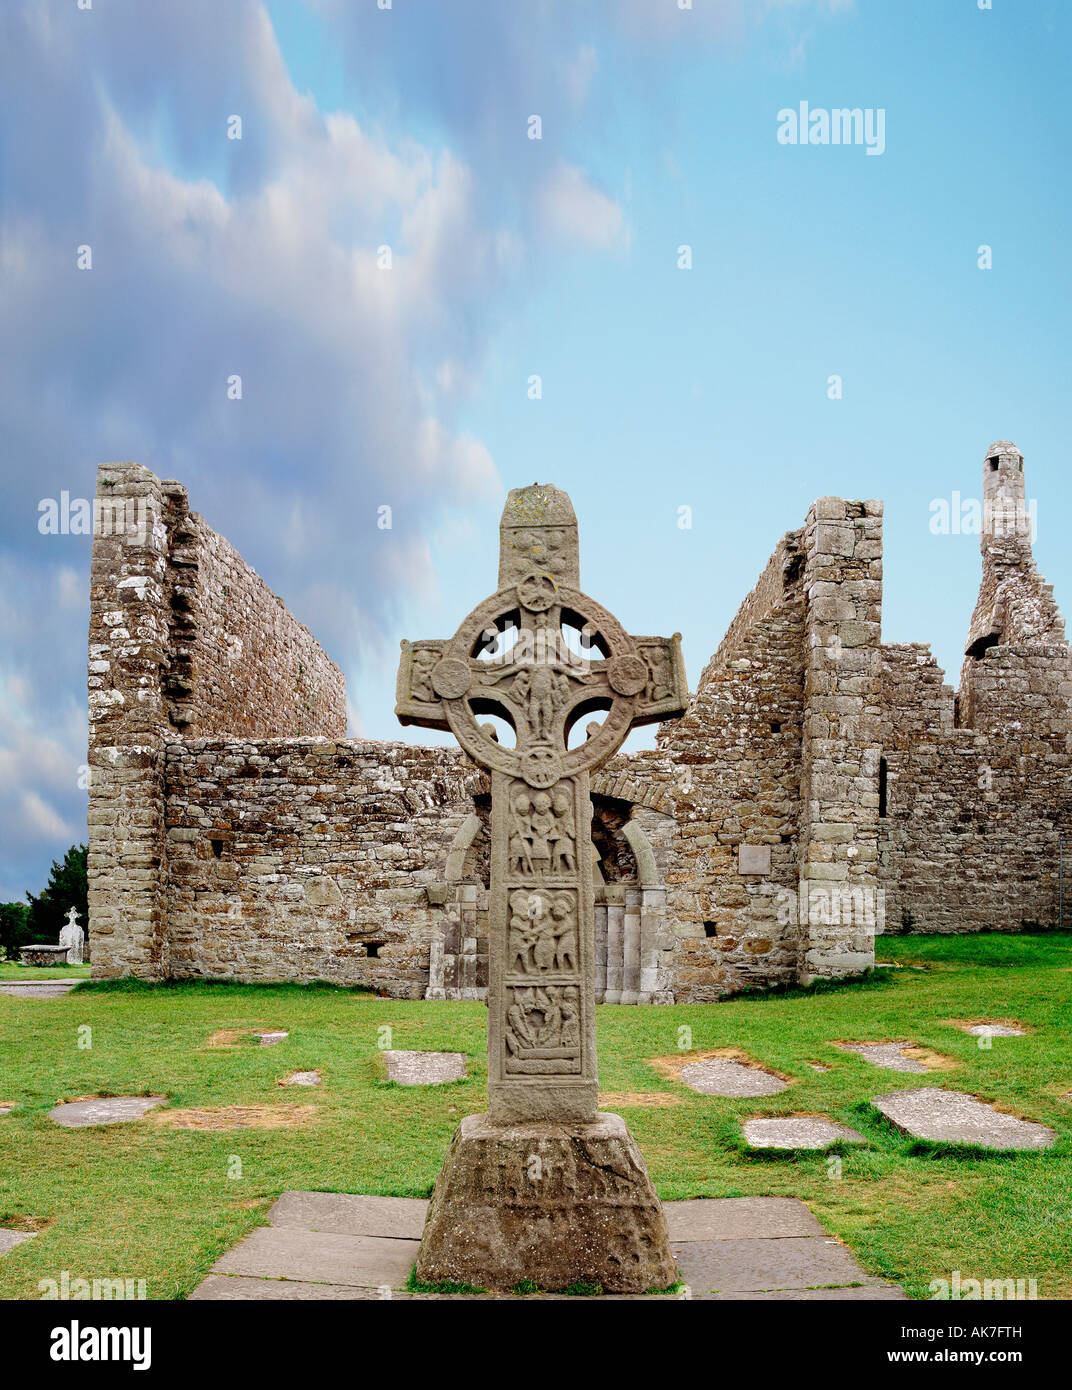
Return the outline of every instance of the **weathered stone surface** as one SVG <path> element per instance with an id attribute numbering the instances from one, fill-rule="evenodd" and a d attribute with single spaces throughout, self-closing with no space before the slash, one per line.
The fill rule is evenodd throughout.
<path id="1" fill-rule="evenodd" d="M 728 1058 L 710 1058 L 686 1064 L 681 1070 L 680 1078 L 683 1083 L 701 1094 L 734 1097 L 751 1097 L 775 1094 L 786 1089 L 787 1083 L 771 1073 Z"/>
<path id="2" fill-rule="evenodd" d="M 393 1247 L 413 1247 L 412 1237 L 420 1233 L 427 1203 L 406 1199 L 322 1193 L 285 1192 L 267 1214 L 270 1227 L 283 1228 L 282 1235 L 308 1238 L 239 1245 L 236 1264 L 265 1273 L 210 1274 L 191 1296 L 195 1300 L 329 1300 L 387 1298 L 504 1301 L 516 1296 L 502 1291 L 464 1295 L 402 1292 L 406 1261 L 394 1257 Z M 822 1228 L 801 1201 L 789 1198 L 744 1198 L 736 1199 L 701 1199 L 666 1204 L 665 1211 L 676 1249 L 694 1251 L 689 1263 L 697 1278 L 687 1295 L 700 1300 L 731 1298 L 779 1299 L 904 1299 L 903 1290 L 868 1279 L 846 1253 L 832 1255 Z M 735 1288 L 726 1294 L 710 1291 L 713 1270 L 721 1284 L 763 1283 L 764 1290 Z M 338 1238 L 324 1243 L 322 1259 L 316 1256 L 315 1238 L 324 1231 Z M 603 1294 L 604 1301 L 641 1299 L 645 1294 Z M 820 1282 L 833 1278 L 840 1282 L 817 1290 L 803 1286 L 801 1281 Z M 523 1296 L 541 1301 L 561 1301 L 569 1295 L 543 1294 Z M 361 1283 L 332 1282 L 332 1276 L 342 1274 Z M 735 1266 L 740 1272 L 727 1278 L 724 1271 Z M 367 1242 L 368 1237 L 394 1238 Z M 216 1266 L 230 1265 L 230 1256 Z"/>
<path id="3" fill-rule="evenodd" d="M 739 1290 L 729 1293 L 694 1294 L 700 1300 L 721 1301 L 907 1301 L 907 1295 L 899 1286 L 876 1283 L 869 1283 L 862 1286 L 835 1286 L 823 1288 L 811 1287 L 788 1289 L 778 1289 L 758 1292 Z"/>
<path id="4" fill-rule="evenodd" d="M 289 1278 L 226 1275 L 214 1274 L 208 1276 L 189 1297 L 189 1301 L 358 1301 L 384 1298 L 388 1290 L 390 1299 L 408 1299 L 410 1295 L 388 1285 L 384 1288 L 375 1284 L 364 1286 L 303 1281 Z"/>
<path id="5" fill-rule="evenodd" d="M 735 1240 L 777 1239 L 789 1237 L 821 1236 L 825 1234 L 822 1226 L 803 1202 L 794 1198 L 766 1197 L 748 1197 L 727 1199 L 695 1199 L 663 1203 L 671 1242 L 720 1239 Z"/>
<path id="6" fill-rule="evenodd" d="M 376 1287 L 384 1284 L 399 1288 L 405 1284 L 417 1254 L 418 1244 L 416 1240 L 345 1234 L 270 1226 L 256 1229 L 212 1266 L 212 1273 Z"/>
<path id="7" fill-rule="evenodd" d="M 383 1056 L 385 1061 L 388 1079 L 405 1086 L 437 1085 L 465 1078 L 467 1059 L 464 1053 L 385 1050 Z"/>
<path id="8" fill-rule="evenodd" d="M 681 1278 L 695 1293 L 755 1291 L 873 1283 L 844 1246 L 826 1236 L 747 1240 L 720 1240 L 674 1243 L 674 1254 L 680 1267 Z"/>
<path id="9" fill-rule="evenodd" d="M 979 1023 L 981 1024 L 961 1025 L 967 1033 L 980 1037 L 1019 1037 L 1027 1035 L 1025 1029 L 1004 1024 Z"/>
<path id="10" fill-rule="evenodd" d="M 275 1226 L 379 1237 L 420 1240 L 429 1206 L 426 1200 L 416 1199 L 314 1192 L 289 1191 L 281 1194 L 268 1213 L 268 1224 Z"/>
<path id="11" fill-rule="evenodd" d="M 580 589 L 576 519 L 567 494 L 548 484 L 509 492 L 500 525 L 500 588 L 466 616 L 451 639 L 402 642 L 395 713 L 402 724 L 450 731 L 472 761 L 491 776 L 488 1029 L 489 1115 L 498 1125 L 538 1120 L 591 1123 L 597 1111 L 594 998 L 595 960 L 591 776 L 617 752 L 632 727 L 681 715 L 689 702 L 679 638 L 635 638 Z M 482 715 L 493 715 L 516 734 L 516 747 L 501 744 L 493 725 L 479 723 Z M 569 747 L 571 729 L 596 710 L 606 718 L 585 724 L 586 739 Z M 570 631 L 584 634 L 577 651 L 570 644 Z"/>
<path id="12" fill-rule="evenodd" d="M 1057 1137 L 1056 1132 L 1046 1126 L 1005 1114 L 970 1094 L 935 1088 L 922 1088 L 915 1090 L 901 1091 L 873 1098 L 872 1105 L 902 1133 L 933 1141 L 970 1144 L 997 1149 L 1034 1149 L 1051 1147 Z"/>
<path id="13" fill-rule="evenodd" d="M 593 776 L 594 999 L 613 1003 L 702 1002 L 757 985 L 859 972 L 871 965 L 876 932 L 998 930 L 1056 921 L 1060 891 L 1054 835 L 1067 823 L 1072 669 L 1062 618 L 1014 512 L 1026 499 L 1022 455 L 1005 440 L 987 451 L 983 478 L 982 579 L 957 693 L 923 644 L 881 642 L 882 505 L 822 497 L 781 541 L 701 676 L 685 717 L 661 727 L 657 749 L 615 756 Z M 90 903 L 96 974 L 223 976 L 256 980 L 324 978 L 405 998 L 481 998 L 487 990 L 491 780 L 460 750 L 346 739 L 343 676 L 234 551 L 188 508 L 184 489 L 132 464 L 102 468 L 99 501 L 139 523 L 94 537 L 90 644 Z M 575 551 L 548 550 L 560 589 L 577 570 Z M 413 645 L 421 690 L 423 656 L 442 642 Z M 655 679 L 632 699 L 654 710 Z M 524 546 L 540 527 L 506 528 Z M 1013 508 L 1012 527 L 993 525 L 999 508 Z M 575 523 L 548 531 L 573 543 Z"/>
<path id="14" fill-rule="evenodd" d="M 436 1184 L 417 1263 L 420 1278 L 506 1287 L 525 1279 L 553 1289 L 586 1279 L 614 1291 L 638 1291 L 673 1279 L 665 1221 L 639 1151 L 620 1116 L 597 1114 L 594 870 L 590 776 L 611 758 L 634 726 L 680 715 L 689 702 L 679 638 L 635 638 L 580 589 L 576 520 L 567 494 L 539 484 L 509 492 L 501 523 L 499 590 L 464 619 L 451 640 L 402 644 L 395 711 L 401 723 L 450 730 L 473 762 L 491 773 L 491 805 L 488 940 L 488 1115 L 462 1121 Z M 516 747 L 504 747 L 480 715 L 495 715 L 516 734 Z M 606 718 L 586 724 L 586 739 L 570 747 L 570 732 L 580 719 L 601 709 Z M 568 631 L 581 633 L 580 654 L 569 644 Z M 641 840 L 628 841 L 641 862 Z M 607 998 L 611 995 L 608 939 Z M 516 632 L 512 647 L 501 635 Z"/>
<path id="15" fill-rule="evenodd" d="M 64 945 L 57 945 L 37 943 L 20 948 L 20 960 L 23 965 L 35 967 L 51 967 L 68 964 L 68 947 Z"/>
<path id="16" fill-rule="evenodd" d="M 83 964 L 84 948 L 84 932 L 78 921 L 76 908 L 71 907 L 67 920 L 60 933 L 59 943 L 60 947 L 66 950 L 66 964 L 71 965 L 79 965 Z"/>
<path id="17" fill-rule="evenodd" d="M 296 1071 L 284 1078 L 281 1084 L 288 1086 L 318 1086 L 323 1083 L 319 1071 L 311 1071 Z"/>
<path id="18" fill-rule="evenodd" d="M 285 1031 L 273 1031 L 269 1032 L 255 1033 L 260 1045 L 267 1046 L 278 1044 L 288 1037 L 289 1033 Z"/>
<path id="19" fill-rule="evenodd" d="M 0 983 L 0 993 L 18 998 L 53 998 L 63 996 L 75 988 L 79 981 L 53 981 L 36 983 L 32 982 L 17 981 Z"/>
<path id="20" fill-rule="evenodd" d="M 433 1192 L 417 1266 L 418 1277 L 426 1283 L 459 1282 L 506 1290 L 527 1279 L 550 1291 L 581 1282 L 599 1282 L 608 1292 L 635 1292 L 670 1286 L 677 1277 L 661 1207 L 636 1145 L 620 1117 L 603 1113 L 591 1124 L 497 1126 L 485 1116 L 468 1116 L 459 1126 Z"/>
<path id="21" fill-rule="evenodd" d="M 752 1119 L 742 1123 L 742 1132 L 750 1147 L 758 1149 L 769 1148 L 790 1150 L 803 1149 L 824 1149 L 838 1142 L 858 1143 L 867 1142 L 859 1132 L 820 1116 L 791 1116 Z"/>
<path id="22" fill-rule="evenodd" d="M 929 1070 L 922 1062 L 905 1054 L 905 1050 L 915 1046 L 909 1041 L 879 1043 L 840 1043 L 836 1045 L 842 1050 L 856 1053 L 874 1065 L 896 1071 L 910 1073 L 925 1073 Z"/>
<path id="23" fill-rule="evenodd" d="M 165 1095 L 144 1097 L 105 1097 L 61 1104 L 49 1111 L 49 1118 L 60 1125 L 73 1128 L 130 1122 L 139 1119 L 148 1111 L 166 1101 Z"/>
<path id="24" fill-rule="evenodd" d="M 0 1228 L 0 1255 L 4 1255 L 20 1244 L 32 1238 L 35 1233 L 28 1233 Z"/>

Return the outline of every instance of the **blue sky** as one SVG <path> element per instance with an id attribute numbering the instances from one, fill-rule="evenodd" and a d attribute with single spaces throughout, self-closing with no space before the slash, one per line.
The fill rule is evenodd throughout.
<path id="1" fill-rule="evenodd" d="M 624 0 L 530 3 L 316 0 L 98 0 L 9 3 L 0 18 L 0 454 L 0 902 L 41 886 L 49 860 L 84 835 L 85 669 L 89 554 L 85 538 L 37 534 L 41 498 L 91 495 L 97 462 L 130 457 L 189 485 L 192 505 L 234 542 L 347 671 L 355 736 L 427 737 L 396 728 L 392 711 L 398 637 L 443 636 L 495 583 L 498 516 L 506 487 L 549 480 L 570 491 L 580 521 L 584 586 L 636 632 L 682 631 L 692 684 L 778 540 L 825 493 L 886 500 L 884 638 L 928 641 L 955 682 L 980 570 L 976 538 L 930 533 L 931 500 L 977 496 L 986 445 L 1007 437 L 1021 447 L 1040 523 L 1035 555 L 1062 602 L 1072 588 L 1061 523 L 1068 504 L 1069 192 L 1066 83 L 1072 12 L 1057 0 L 855 0 Z M 778 112 L 807 100 L 812 107 L 884 110 L 886 149 L 778 144 Z M 93 244 L 93 272 L 74 270 L 74 246 Z M 223 382 L 241 372 L 244 400 L 227 402 Z M 376 247 L 392 245 L 393 269 L 376 271 Z M 242 114 L 243 140 L 226 140 L 226 121 Z M 392 530 L 375 527 L 381 505 L 393 507 Z M 542 117 L 542 140 L 526 137 L 530 115 Z M 691 246 L 692 270 L 677 268 L 680 245 Z M 992 247 L 992 269 L 977 267 L 979 246 Z"/>

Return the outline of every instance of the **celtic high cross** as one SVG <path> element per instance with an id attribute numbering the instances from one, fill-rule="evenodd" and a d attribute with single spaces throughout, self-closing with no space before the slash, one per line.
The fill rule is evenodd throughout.
<path id="1" fill-rule="evenodd" d="M 568 494 L 548 484 L 510 491 L 501 521 L 498 591 L 472 611 L 449 641 L 402 642 L 395 711 L 402 724 L 450 730 L 474 762 L 490 771 L 492 784 L 489 931 L 488 1045 L 490 1118 L 493 1123 L 590 1122 L 597 1111 L 590 774 L 611 759 L 633 727 L 681 715 L 687 706 L 687 687 L 678 633 L 668 638 L 630 636 L 610 613 L 580 591 L 577 522 Z M 491 714 L 514 731 L 515 747 L 500 743 Z M 581 739 L 570 737 L 579 721 L 602 712 L 604 718 L 586 723 Z"/>

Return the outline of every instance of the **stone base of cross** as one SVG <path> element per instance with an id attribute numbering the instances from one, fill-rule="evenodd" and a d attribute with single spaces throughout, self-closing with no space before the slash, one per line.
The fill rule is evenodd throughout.
<path id="1" fill-rule="evenodd" d="M 679 637 L 631 637 L 612 615 L 580 591 L 576 519 L 567 494 L 547 484 L 510 492 L 500 526 L 499 590 L 466 617 L 451 640 L 403 642 L 395 711 L 402 724 L 451 730 L 473 761 L 490 772 L 492 785 L 488 1016 L 489 1116 L 471 1116 L 459 1127 L 435 1189 L 418 1261 L 420 1279 L 509 1287 L 525 1278 L 549 1289 L 598 1280 L 609 1292 L 664 1287 L 676 1278 L 662 1214 L 639 1151 L 620 1117 L 598 1114 L 594 989 L 594 917 L 589 776 L 618 750 L 631 728 L 683 714 L 688 698 Z"/>

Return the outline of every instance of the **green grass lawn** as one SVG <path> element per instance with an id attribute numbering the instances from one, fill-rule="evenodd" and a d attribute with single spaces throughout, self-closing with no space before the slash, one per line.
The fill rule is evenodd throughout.
<path id="1" fill-rule="evenodd" d="M 1072 1298 L 1072 1105 L 1059 1097 L 1072 1089 L 1072 933 L 954 938 L 883 938 L 879 955 L 904 965 L 851 985 L 691 1007 L 598 1009 L 601 1091 L 669 1096 L 678 1104 L 616 1106 L 627 1118 L 663 1199 L 771 1194 L 801 1197 L 872 1275 L 902 1283 L 912 1297 L 925 1297 L 934 1278 L 1035 1278 L 1041 1298 Z M 399 1002 L 332 988 L 191 983 L 155 986 L 119 982 L 84 986 L 59 999 L 0 998 L 0 1101 L 18 1107 L 0 1122 L 0 1224 L 41 1231 L 0 1261 L 0 1297 L 38 1297 L 38 1279 L 145 1277 L 150 1298 L 183 1298 L 218 1256 L 261 1221 L 273 1198 L 287 1188 L 427 1196 L 457 1122 L 486 1105 L 485 1007 L 478 1003 Z M 917 1144 L 884 1125 L 867 1107 L 868 1097 L 921 1084 L 967 1090 L 1060 1132 L 1051 1150 L 1003 1156 Z M 308 1105 L 312 1121 L 293 1128 L 198 1131 L 165 1128 L 149 1119 L 108 1128 L 65 1130 L 46 1118 L 56 1101 L 92 1095 L 166 1093 L 169 1107 Z M 648 1059 L 677 1055 L 685 1027 L 695 1051 L 734 1046 L 793 1080 L 785 1092 L 754 1101 L 701 1097 L 653 1068 Z M 755 1156 L 742 1151 L 737 1125 L 741 1118 L 815 1111 L 859 1129 L 869 1142 L 840 1153 L 841 1176 L 832 1175 L 827 1155 Z M 379 1046 L 466 1051 L 472 1060 L 469 1080 L 433 1088 L 401 1088 L 383 1080 Z M 952 1065 L 925 1077 L 882 1070 L 831 1046 L 833 1040 L 875 1041 L 904 1038 L 949 1059 Z M 1019 1020 L 1031 1030 L 1026 1038 L 994 1039 L 989 1050 L 945 1020 Z M 230 1050 L 205 1046 L 217 1030 L 288 1029 L 289 1038 L 269 1048 L 250 1040 Z M 320 1088 L 282 1088 L 279 1079 L 298 1069 L 323 1072 Z"/>
<path id="2" fill-rule="evenodd" d="M 16 981 L 21 982 L 43 982 L 49 979 L 89 979 L 91 969 L 90 965 L 73 966 L 65 964 L 42 967 L 25 966 L 19 962 L 0 961 L 0 982 Z"/>

